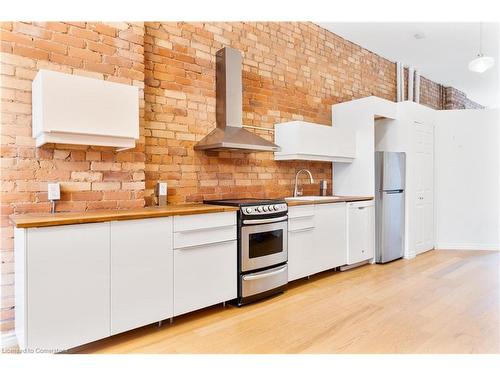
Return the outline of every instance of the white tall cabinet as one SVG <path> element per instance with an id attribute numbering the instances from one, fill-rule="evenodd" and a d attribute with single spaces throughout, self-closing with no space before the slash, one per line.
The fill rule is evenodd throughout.
<path id="1" fill-rule="evenodd" d="M 417 254 L 434 248 L 434 128 L 433 124 L 414 121 L 412 130 L 414 134 L 414 170 L 409 173 L 414 173 L 415 179 L 413 202 L 413 212 L 412 219 L 414 230 L 414 241 L 415 251 Z"/>
<path id="2" fill-rule="evenodd" d="M 411 102 L 397 103 L 399 110 L 398 119 L 382 119 L 375 121 L 375 151 L 406 152 L 406 175 L 405 188 L 406 192 L 405 211 L 405 257 L 410 258 L 425 251 L 433 249 L 435 244 L 434 223 L 434 127 L 435 121 L 434 110 Z"/>

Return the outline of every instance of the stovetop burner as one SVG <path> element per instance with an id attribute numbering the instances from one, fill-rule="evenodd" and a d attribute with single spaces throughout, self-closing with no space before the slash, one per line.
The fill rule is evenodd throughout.
<path id="1" fill-rule="evenodd" d="M 281 199 L 274 199 L 252 198 L 243 198 L 239 199 L 227 199 L 209 200 L 205 200 L 204 203 L 209 204 L 215 204 L 235 206 L 252 205 L 265 205 L 274 204 L 285 203 L 285 201 Z"/>

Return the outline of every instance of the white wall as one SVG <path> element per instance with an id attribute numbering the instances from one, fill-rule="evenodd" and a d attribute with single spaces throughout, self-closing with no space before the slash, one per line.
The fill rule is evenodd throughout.
<path id="1" fill-rule="evenodd" d="M 374 196 L 375 183 L 374 164 L 375 138 L 374 123 L 377 116 L 393 119 L 397 117 L 397 108 L 395 103 L 378 97 L 372 96 L 338 104 L 332 106 L 332 126 L 343 128 L 354 129 L 356 132 L 356 158 L 350 163 L 333 163 L 332 169 L 333 183 L 333 190 L 335 195 L 347 195 Z"/>
<path id="2" fill-rule="evenodd" d="M 500 207 L 500 194 L 499 113 L 498 109 L 490 110 L 467 110 L 437 111 L 437 120 L 435 128 L 435 198 L 436 220 L 436 248 L 449 249 L 500 249 Z"/>

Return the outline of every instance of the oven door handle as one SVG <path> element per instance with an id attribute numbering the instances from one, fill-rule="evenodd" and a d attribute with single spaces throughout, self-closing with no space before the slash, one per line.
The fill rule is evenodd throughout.
<path id="1" fill-rule="evenodd" d="M 247 281 L 248 280 L 255 280 L 272 276 L 279 274 L 283 272 L 287 269 L 287 265 L 285 265 L 280 268 L 271 272 L 263 271 L 259 273 L 251 275 L 245 275 L 243 276 L 243 280 Z"/>
<path id="2" fill-rule="evenodd" d="M 243 224 L 259 224 L 272 223 L 284 221 L 288 220 L 288 215 L 286 215 L 278 218 L 262 219 L 251 219 L 243 220 Z"/>

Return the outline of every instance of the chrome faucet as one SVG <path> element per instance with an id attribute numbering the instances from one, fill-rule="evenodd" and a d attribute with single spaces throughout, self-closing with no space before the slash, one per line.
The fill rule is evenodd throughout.
<path id="1" fill-rule="evenodd" d="M 295 178 L 294 197 L 301 196 L 302 196 L 303 192 L 302 185 L 299 191 L 298 186 L 298 177 L 301 172 L 306 172 L 309 176 L 311 185 L 314 181 L 313 177 L 311 173 L 308 169 L 300 169 L 296 174 Z"/>

